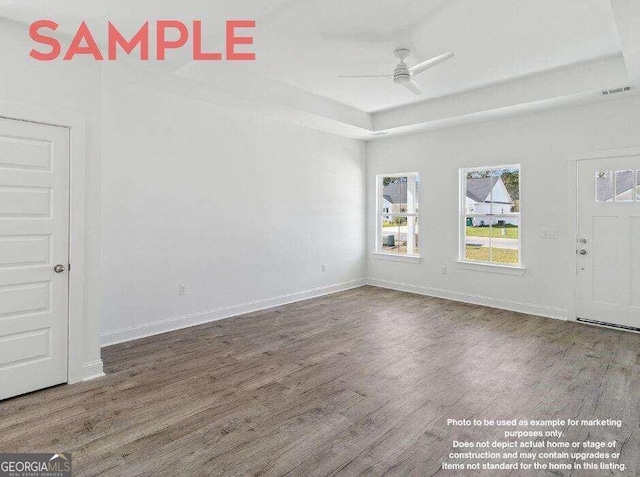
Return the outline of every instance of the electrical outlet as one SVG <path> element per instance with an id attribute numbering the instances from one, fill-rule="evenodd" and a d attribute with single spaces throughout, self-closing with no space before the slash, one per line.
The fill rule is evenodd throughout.
<path id="1" fill-rule="evenodd" d="M 181 295 L 187 295 L 188 291 L 187 285 L 185 284 L 181 284 L 179 287 L 180 296 Z"/>
<path id="2" fill-rule="evenodd" d="M 543 239 L 550 239 L 554 240 L 559 239 L 559 231 L 556 229 L 543 229 L 541 235 Z"/>
<path id="3" fill-rule="evenodd" d="M 441 273 L 444 275 L 448 274 L 447 273 L 447 267 L 445 266 L 443 266 L 441 270 Z"/>
<path id="4" fill-rule="evenodd" d="M 326 272 L 327 270 L 327 265 L 325 264 L 323 264 L 321 268 L 322 268 L 322 272 Z"/>

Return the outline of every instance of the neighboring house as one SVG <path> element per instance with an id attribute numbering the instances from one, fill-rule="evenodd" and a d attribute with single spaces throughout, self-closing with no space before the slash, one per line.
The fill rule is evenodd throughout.
<path id="1" fill-rule="evenodd" d="M 633 172 L 628 174 L 621 174 L 615 178 L 616 186 L 616 200 L 621 202 L 632 201 L 634 200 L 634 193 L 636 174 L 637 173 Z M 614 198 L 614 182 L 613 177 L 610 172 L 609 174 L 605 175 L 604 174 L 596 178 L 596 202 L 613 202 Z M 638 193 L 640 193 L 640 189 L 638 189 Z"/>
<path id="2" fill-rule="evenodd" d="M 465 202 L 466 214 L 506 214 L 511 212 L 514 206 L 514 202 L 507 189 L 504 183 L 500 177 L 490 176 L 492 177 L 467 179 L 467 188 Z M 509 218 L 501 217 L 473 217 L 470 223 L 474 226 L 490 225 L 490 221 L 494 225 L 518 225 L 520 220 L 516 217 Z"/>
<path id="3" fill-rule="evenodd" d="M 394 182 L 384 186 L 383 196 L 382 211 L 384 213 L 392 213 L 396 214 L 406 212 L 407 210 L 407 196 L 406 189 L 407 187 L 406 183 Z M 386 220 L 391 220 L 391 217 L 385 217 Z"/>
<path id="4" fill-rule="evenodd" d="M 386 196 L 383 196 L 382 208 L 382 212 L 385 213 L 392 213 L 394 209 L 393 203 L 390 200 L 389 196 L 384 195 Z M 385 216 L 384 219 L 388 221 L 391 220 L 391 216 Z"/>
<path id="5" fill-rule="evenodd" d="M 384 186 L 382 202 L 382 213 L 398 214 L 407 212 L 407 186 L 406 182 L 397 181 Z M 391 235 L 395 244 L 406 243 L 407 237 L 407 226 L 405 221 L 404 226 L 400 227 L 396 226 L 383 229 L 383 239 L 386 243 Z M 385 221 L 391 222 L 397 217 L 391 216 L 383 216 Z"/>

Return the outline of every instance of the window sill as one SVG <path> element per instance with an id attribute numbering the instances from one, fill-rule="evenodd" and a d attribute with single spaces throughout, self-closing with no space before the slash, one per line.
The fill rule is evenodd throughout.
<path id="1" fill-rule="evenodd" d="M 374 252 L 373 255 L 374 259 L 381 260 L 410 263 L 419 263 L 422 261 L 422 257 L 419 255 L 404 255 L 394 254 L 379 252 Z"/>
<path id="2" fill-rule="evenodd" d="M 526 267 L 520 265 L 516 266 L 485 263 L 465 261 L 458 260 L 455 262 L 457 268 L 468 270 L 493 273 L 497 273 L 520 276 L 524 275 L 526 271 Z"/>

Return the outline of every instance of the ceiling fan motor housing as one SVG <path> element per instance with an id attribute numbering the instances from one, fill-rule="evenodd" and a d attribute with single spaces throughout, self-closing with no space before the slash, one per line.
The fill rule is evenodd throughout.
<path id="1" fill-rule="evenodd" d="M 394 83 L 398 84 L 402 84 L 407 83 L 411 80 L 411 75 L 408 69 L 408 67 L 404 61 L 410 54 L 410 50 L 406 48 L 399 48 L 394 51 L 394 56 L 400 60 L 394 71 Z"/>
<path id="2" fill-rule="evenodd" d="M 394 82 L 397 84 L 402 84 L 411 81 L 411 75 L 406 64 L 402 60 L 396 67 L 394 71 Z"/>

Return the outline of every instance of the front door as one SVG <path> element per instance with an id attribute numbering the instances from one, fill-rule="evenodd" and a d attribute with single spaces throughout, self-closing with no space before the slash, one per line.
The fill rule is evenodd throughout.
<path id="1" fill-rule="evenodd" d="M 0 118 L 0 400 L 67 381 L 68 328 L 69 185 L 69 130 L 63 128 Z"/>
<path id="2" fill-rule="evenodd" d="M 578 241 L 577 245 L 578 261 L 578 318 L 582 320 L 615 325 L 640 331 L 640 155 L 578 161 Z"/>

